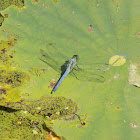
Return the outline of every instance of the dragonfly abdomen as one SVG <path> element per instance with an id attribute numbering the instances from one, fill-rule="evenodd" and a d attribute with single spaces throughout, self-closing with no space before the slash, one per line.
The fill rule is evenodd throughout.
<path id="1" fill-rule="evenodd" d="M 53 94 L 59 87 L 63 81 L 64 79 L 70 71 L 70 68 L 68 67 L 65 72 L 62 76 L 58 82 L 55 86 L 53 90 L 52 91 Z"/>

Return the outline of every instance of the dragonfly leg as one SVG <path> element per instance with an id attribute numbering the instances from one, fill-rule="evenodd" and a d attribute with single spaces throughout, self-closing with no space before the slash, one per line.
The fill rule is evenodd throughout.
<path id="1" fill-rule="evenodd" d="M 72 73 L 76 78 L 77 79 L 79 80 L 75 73 L 72 71 L 77 69 L 73 68 L 70 72 L 70 75 Z"/>
<path id="2" fill-rule="evenodd" d="M 78 65 L 76 63 L 77 68 L 80 69 Z"/>
<path id="3" fill-rule="evenodd" d="M 77 79 L 79 80 L 73 71 L 72 72 L 76 78 Z"/>

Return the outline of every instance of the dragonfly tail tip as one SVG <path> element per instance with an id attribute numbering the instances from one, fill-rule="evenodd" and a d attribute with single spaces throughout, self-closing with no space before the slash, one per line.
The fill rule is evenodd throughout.
<path id="1" fill-rule="evenodd" d="M 53 91 L 50 93 L 53 94 L 55 92 Z"/>

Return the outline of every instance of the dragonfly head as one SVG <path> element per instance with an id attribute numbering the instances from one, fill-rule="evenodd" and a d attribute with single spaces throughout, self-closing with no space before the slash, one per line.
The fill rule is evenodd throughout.
<path id="1" fill-rule="evenodd" d="M 79 60 L 79 56 L 77 55 L 73 55 L 73 58 L 77 59 L 75 60 L 78 61 Z"/>

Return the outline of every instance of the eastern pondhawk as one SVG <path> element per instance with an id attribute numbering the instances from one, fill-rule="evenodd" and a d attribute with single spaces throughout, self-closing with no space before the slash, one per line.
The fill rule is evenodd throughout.
<path id="1" fill-rule="evenodd" d="M 58 50 L 51 44 L 46 48 L 45 52 L 42 48 L 40 51 L 41 51 L 41 60 L 47 64 L 55 70 L 62 73 L 60 78 L 55 86 L 52 91 L 52 93 L 56 91 L 59 87 L 63 81 L 65 77 L 69 74 L 75 76 L 78 80 L 85 81 L 91 81 L 104 82 L 105 80 L 105 78 L 100 74 L 103 74 L 104 71 L 96 67 L 96 69 L 92 70 L 91 68 L 91 71 L 82 69 L 77 65 L 78 59 L 79 61 L 79 56 L 77 55 L 73 55 L 73 57 L 64 63 L 65 60 L 68 59 L 67 57 Z M 107 64 L 99 63 L 92 63 L 92 65 L 101 64 L 99 65 L 103 64 L 104 66 Z M 85 63 L 84 65 L 86 65 Z"/>

